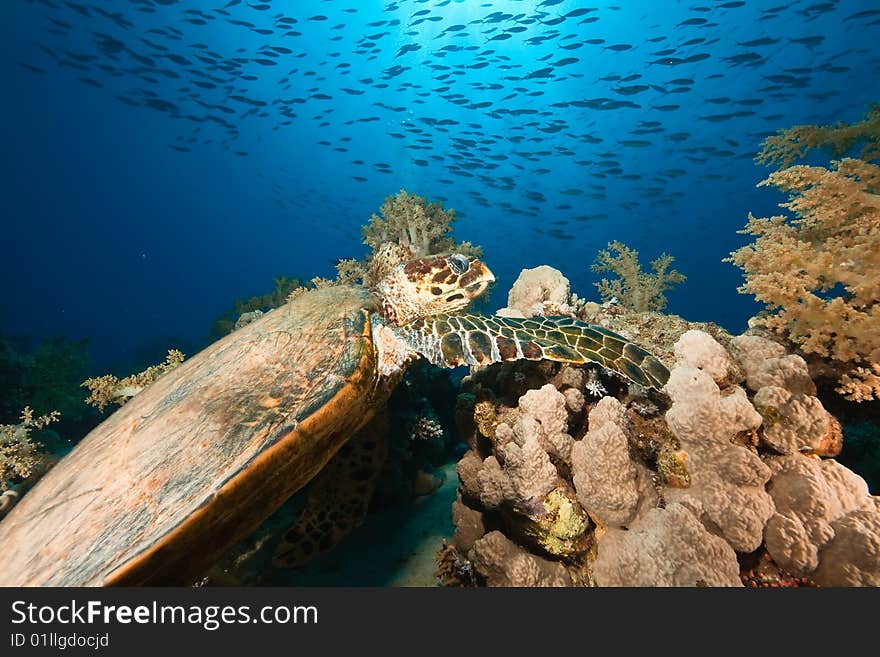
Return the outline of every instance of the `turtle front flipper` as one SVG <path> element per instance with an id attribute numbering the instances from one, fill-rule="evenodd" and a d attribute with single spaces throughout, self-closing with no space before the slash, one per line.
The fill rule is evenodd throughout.
<path id="1" fill-rule="evenodd" d="M 305 507 L 295 524 L 286 531 L 273 556 L 273 566 L 283 568 L 297 566 L 333 548 L 364 520 L 387 453 L 388 422 L 385 412 L 380 412 L 345 444 L 311 483 Z"/>
<path id="2" fill-rule="evenodd" d="M 670 376 L 668 370 L 658 359 L 642 348 L 619 335 L 602 327 L 585 323 L 566 317 L 539 317 L 523 319 L 469 314 L 451 315 L 444 314 L 417 320 L 394 330 L 406 344 L 434 364 L 443 367 L 454 367 L 462 365 L 483 366 L 500 361 L 529 360 L 547 360 L 578 364 L 594 362 L 619 373 L 635 383 L 650 388 L 661 389 Z"/>

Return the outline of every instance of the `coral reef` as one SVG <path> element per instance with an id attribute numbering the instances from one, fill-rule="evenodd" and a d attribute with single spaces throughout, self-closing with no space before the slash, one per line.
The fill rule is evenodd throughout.
<path id="1" fill-rule="evenodd" d="M 7 509 L 32 486 L 81 438 L 100 422 L 100 414 L 84 402 L 80 385 L 89 361 L 88 340 L 71 340 L 61 337 L 44 338 L 32 349 L 25 340 L 0 338 L 0 416 L 0 491 L 6 491 L 0 502 L 0 508 Z"/>
<path id="2" fill-rule="evenodd" d="M 485 427 L 493 444 L 492 453 L 484 457 L 479 449 L 471 449 L 459 463 L 458 470 L 464 499 L 478 500 L 486 510 L 496 511 L 501 522 L 516 526 L 518 531 L 533 548 L 558 556 L 566 556 L 584 552 L 587 547 L 584 537 L 590 523 L 579 503 L 572 485 L 559 476 L 557 468 L 569 469 L 573 439 L 567 432 L 568 414 L 566 397 L 549 384 L 538 390 L 531 390 L 520 397 L 517 409 L 495 418 L 495 422 Z"/>
<path id="3" fill-rule="evenodd" d="M 789 454 L 797 452 L 817 454 L 823 456 L 837 456 L 842 446 L 842 430 L 838 421 L 826 411 L 818 398 L 778 386 L 762 386 L 753 397 L 753 404 L 763 418 L 762 441 L 781 454 Z"/>
<path id="4" fill-rule="evenodd" d="M 440 585 L 446 587 L 462 587 L 475 586 L 476 582 L 474 576 L 472 563 L 467 558 L 462 558 L 459 549 L 444 539 L 441 548 L 434 557 L 438 567 L 436 571 L 435 576 Z"/>
<path id="5" fill-rule="evenodd" d="M 91 392 L 85 402 L 103 411 L 109 405 L 115 403 L 121 405 L 137 394 L 163 374 L 180 364 L 186 358 L 180 350 L 170 349 L 163 363 L 151 366 L 141 372 L 127 376 L 121 379 L 111 374 L 90 378 L 82 383 L 82 387 L 86 388 Z"/>
<path id="6" fill-rule="evenodd" d="M 661 311 L 666 307 L 667 301 L 665 293 L 678 284 L 686 280 L 685 276 L 676 270 L 670 268 L 675 258 L 664 253 L 650 264 L 654 273 L 648 273 L 642 270 L 638 252 L 617 241 L 613 241 L 608 244 L 606 249 L 601 250 L 591 268 L 595 273 L 610 272 L 616 275 L 616 279 L 603 279 L 595 284 L 604 301 L 615 299 L 628 309 L 639 312 L 650 311 Z"/>
<path id="7" fill-rule="evenodd" d="M 30 389 L 27 403 L 38 415 L 56 411 L 64 418 L 66 424 L 80 420 L 89 414 L 89 409 L 84 405 L 79 384 L 86 370 L 89 359 L 87 339 L 75 341 L 60 337 L 44 339 L 28 357 L 28 365 L 25 382 Z"/>
<path id="8" fill-rule="evenodd" d="M 454 540 L 442 551 L 444 577 L 458 585 L 521 586 L 530 585 L 667 586 L 843 586 L 876 584 L 880 565 L 880 505 L 861 478 L 832 458 L 841 448 L 841 424 L 822 404 L 804 358 L 788 352 L 782 343 L 752 334 L 733 337 L 710 325 L 699 325 L 653 313 L 620 312 L 608 305 L 587 310 L 593 321 L 636 336 L 674 365 L 662 394 L 634 389 L 595 367 L 532 363 L 505 363 L 477 370 L 464 379 L 456 411 L 457 425 L 470 448 L 458 464 L 460 498 L 453 504 Z M 529 297 L 519 293 L 510 297 L 529 299 L 523 309 L 530 312 L 546 300 L 542 293 Z"/>
<path id="9" fill-rule="evenodd" d="M 862 160 L 868 161 L 880 158 L 880 105 L 872 104 L 861 121 L 850 124 L 841 121 L 833 125 L 822 126 L 810 125 L 799 125 L 781 130 L 765 139 L 756 158 L 757 163 L 785 168 L 792 165 L 795 161 L 803 159 L 810 151 L 817 148 L 825 150 L 834 158 L 844 156 L 861 143 L 862 147 L 857 157 Z"/>
<path id="10" fill-rule="evenodd" d="M 766 386 L 775 386 L 784 388 L 793 393 L 816 395 L 816 387 L 810 376 L 807 364 L 801 356 L 786 353 L 785 346 L 761 336 L 747 334 L 733 338 L 729 345 L 731 352 L 740 363 L 744 372 L 747 388 L 757 391 Z"/>
<path id="11" fill-rule="evenodd" d="M 717 385 L 723 387 L 734 381 L 738 381 L 740 372 L 724 348 L 710 335 L 700 330 L 689 329 L 683 333 L 673 346 L 674 359 L 677 364 L 686 367 L 696 368 L 708 374 Z"/>
<path id="12" fill-rule="evenodd" d="M 767 552 L 762 550 L 751 555 L 746 555 L 740 559 L 741 569 L 741 576 L 744 586 L 751 588 L 791 588 L 816 586 L 814 582 L 804 577 L 796 577 L 782 570 L 772 559 Z"/>
<path id="13" fill-rule="evenodd" d="M 780 205 L 794 213 L 795 219 L 783 215 L 756 219 L 751 213 L 743 233 L 755 236 L 755 241 L 733 252 L 727 260 L 743 269 L 746 281 L 738 291 L 752 295 L 767 306 L 767 312 L 753 320 L 753 325 L 762 327 L 787 340 L 803 353 L 813 367 L 814 378 L 836 378 L 838 392 L 853 402 L 880 399 L 880 257 L 880 166 L 849 158 L 832 163 L 832 168 L 798 165 L 773 173 L 758 186 L 772 185 L 789 194 L 789 201 Z"/>
<path id="14" fill-rule="evenodd" d="M 880 363 L 872 361 L 868 367 L 857 366 L 849 373 L 841 374 L 836 391 L 849 400 L 859 402 L 873 400 L 880 400 Z M 876 357 L 876 351 L 871 357 Z"/>

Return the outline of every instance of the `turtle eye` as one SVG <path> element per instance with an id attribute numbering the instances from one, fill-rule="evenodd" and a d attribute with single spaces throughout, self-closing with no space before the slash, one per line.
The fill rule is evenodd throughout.
<path id="1" fill-rule="evenodd" d="M 461 275 L 469 269 L 470 264 L 466 257 L 459 254 L 448 256 L 447 263 L 456 275 Z"/>

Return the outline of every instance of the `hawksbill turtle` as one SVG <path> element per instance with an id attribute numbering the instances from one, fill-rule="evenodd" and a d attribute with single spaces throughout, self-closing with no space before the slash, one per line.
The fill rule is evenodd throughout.
<path id="1" fill-rule="evenodd" d="M 193 582 L 231 546 L 247 536 L 296 491 L 316 476 L 340 448 L 381 409 L 409 363 L 419 356 L 441 367 L 484 366 L 498 361 L 547 359 L 572 363 L 596 362 L 647 388 L 662 388 L 669 371 L 654 356 L 611 331 L 567 318 L 517 319 L 466 314 L 462 311 L 495 280 L 490 270 L 476 258 L 457 254 L 422 258 L 397 265 L 372 289 L 344 285 L 312 290 L 221 339 L 161 377 L 95 428 L 21 500 L 0 524 L 0 585 L 137 585 Z"/>

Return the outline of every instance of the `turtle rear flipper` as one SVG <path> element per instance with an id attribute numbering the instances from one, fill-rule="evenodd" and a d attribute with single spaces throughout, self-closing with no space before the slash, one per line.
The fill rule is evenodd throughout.
<path id="1" fill-rule="evenodd" d="M 529 360 L 547 360 L 578 364 L 595 362 L 622 375 L 635 383 L 650 388 L 661 389 L 669 377 L 668 369 L 647 351 L 619 335 L 600 326 L 588 324 L 566 317 L 513 318 L 467 314 L 454 315 L 439 315 L 418 320 L 396 330 L 400 338 L 431 362 L 442 367 L 455 367 L 461 365 L 482 366 L 500 361 Z"/>
<path id="2" fill-rule="evenodd" d="M 305 507 L 295 525 L 286 531 L 273 556 L 273 567 L 288 568 L 302 564 L 334 547 L 363 522 L 387 453 L 387 417 L 384 412 L 379 414 L 347 442 L 311 483 Z"/>

